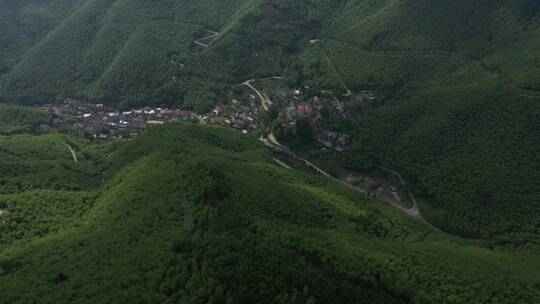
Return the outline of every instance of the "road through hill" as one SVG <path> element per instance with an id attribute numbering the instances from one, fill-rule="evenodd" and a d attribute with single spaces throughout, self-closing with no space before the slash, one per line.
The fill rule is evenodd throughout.
<path id="1" fill-rule="evenodd" d="M 261 102 L 261 104 L 265 111 L 268 111 L 270 105 L 271 107 L 272 103 L 268 97 L 264 94 L 260 92 L 257 88 L 254 87 L 251 83 L 255 81 L 255 79 L 251 79 L 239 84 L 241 85 L 249 87 L 250 89 L 256 93 L 259 98 Z M 281 80 L 282 78 L 278 76 L 274 76 L 266 78 L 260 80 L 265 80 L 274 79 Z"/>
<path id="2" fill-rule="evenodd" d="M 259 138 L 267 147 L 277 150 L 286 154 L 293 158 L 302 162 L 303 164 L 319 173 L 320 174 L 334 181 L 354 190 L 365 194 L 370 192 L 363 189 L 350 184 L 340 179 L 334 177 L 330 174 L 311 162 L 303 158 L 298 156 L 294 153 L 287 147 L 280 144 L 275 138 L 271 133 L 267 138 Z M 413 205 L 411 208 L 405 208 L 400 205 L 393 200 L 384 200 L 389 203 L 395 208 L 410 216 L 424 222 L 426 221 L 423 218 L 417 205 L 416 200 L 413 195 L 409 192 Z M 278 162 L 278 164 L 289 169 L 291 168 L 282 162 Z M 398 173 L 400 180 L 404 183 L 404 181 Z"/>
<path id="3" fill-rule="evenodd" d="M 261 138 L 265 145 L 271 148 L 276 149 L 287 154 L 292 157 L 304 163 L 308 167 L 314 170 L 320 174 L 337 182 L 362 193 L 367 193 L 367 191 L 334 177 L 311 162 L 295 154 L 287 147 L 279 143 L 273 134 L 269 134 L 267 138 Z M 409 191 L 409 195 L 413 204 L 412 208 L 405 208 L 393 200 L 385 200 L 397 209 L 410 216 L 425 222 L 418 207 L 416 200 L 413 194 Z M 255 79 L 251 79 L 239 84 L 248 87 L 257 94 L 265 111 L 269 111 L 269 105 L 272 104 L 268 97 L 252 85 Z M 403 186 L 405 186 L 405 182 L 399 173 L 387 168 L 383 168 L 399 178 Z M 282 79 L 280 76 L 274 76 L 260 80 L 277 79 Z M 282 166 L 287 164 L 278 161 L 278 164 Z M 285 167 L 291 169 L 287 166 L 283 166 Z"/>

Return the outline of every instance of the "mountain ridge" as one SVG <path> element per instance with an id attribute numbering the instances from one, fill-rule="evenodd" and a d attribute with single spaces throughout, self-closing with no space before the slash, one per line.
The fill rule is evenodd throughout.
<path id="1" fill-rule="evenodd" d="M 33 136 L 0 137 L 0 146 L 5 147 L 3 141 L 12 141 L 7 151 L 19 151 L 21 162 L 32 160 L 47 163 L 64 162 L 67 169 L 79 168 L 82 177 L 96 165 L 107 174 L 96 173 L 94 185 L 75 183 L 73 188 L 52 191 L 46 190 L 63 184 L 35 183 L 0 198 L 0 209 L 8 208 L 2 219 L 11 229 L 2 228 L 0 258 L 1 303 L 71 303 L 106 303 L 138 300 L 142 303 L 275 303 L 455 303 L 488 302 L 497 297 L 501 303 L 532 303 L 539 297 L 537 247 L 514 249 L 465 241 L 433 230 L 386 205 L 312 173 L 283 168 L 273 163 L 271 154 L 254 139 L 220 127 L 206 127 L 183 123 L 155 127 L 126 145 L 94 144 L 84 140 L 56 135 L 41 138 L 38 144 L 25 145 Z M 80 155 L 78 164 L 70 159 L 68 148 L 58 143 L 69 139 Z M 56 181 L 76 181 L 68 174 L 57 172 Z M 34 215 L 35 223 L 19 222 L 19 217 Z M 42 173 L 39 167 L 26 172 L 26 178 Z M 1 183 L 3 192 L 10 186 Z M 72 208 L 62 207 L 71 202 Z M 48 212 L 40 212 L 46 205 Z"/>

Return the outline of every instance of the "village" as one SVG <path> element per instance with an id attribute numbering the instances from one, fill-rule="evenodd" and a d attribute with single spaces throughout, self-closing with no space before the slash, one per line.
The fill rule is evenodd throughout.
<path id="1" fill-rule="evenodd" d="M 347 118 L 345 103 L 332 96 L 328 97 L 322 97 L 316 94 L 306 94 L 309 88 L 299 89 L 290 89 L 286 88 L 272 89 L 264 86 L 260 91 L 252 86 L 248 86 L 256 92 L 249 94 L 248 100 L 241 101 L 234 99 L 229 103 L 218 104 L 209 115 L 203 117 L 204 123 L 217 124 L 234 128 L 239 130 L 244 134 L 250 134 L 257 132 L 263 136 L 274 132 L 273 128 L 276 124 L 283 130 L 284 134 L 295 135 L 298 131 L 298 121 L 307 121 L 317 142 L 327 148 L 343 152 L 351 146 L 352 140 L 350 135 L 340 132 L 326 129 L 323 122 L 330 119 L 339 120 Z M 374 100 L 373 94 L 368 92 L 366 100 Z"/>
<path id="2" fill-rule="evenodd" d="M 119 111 L 100 103 L 91 103 L 85 102 L 75 99 L 68 98 L 60 105 L 46 105 L 39 107 L 53 114 L 56 117 L 48 128 L 52 129 L 56 129 L 63 132 L 100 140 L 119 139 L 130 139 L 137 136 L 142 132 L 149 127 L 177 121 L 192 121 L 193 117 L 192 112 L 174 108 L 148 107 L 126 111 Z"/>
<path id="3" fill-rule="evenodd" d="M 290 135 L 298 132 L 299 120 L 307 122 L 312 131 L 311 136 L 322 146 L 322 150 L 330 149 L 342 153 L 351 147 L 352 141 L 350 136 L 341 132 L 325 129 L 325 115 L 338 119 L 347 119 L 347 113 L 345 103 L 333 97 L 309 94 L 300 89 L 282 89 L 276 92 L 266 88 L 258 89 L 251 87 L 255 94 L 249 94 L 245 97 L 218 104 L 209 112 L 201 115 L 181 108 L 155 107 L 148 106 L 141 108 L 121 111 L 104 104 L 86 102 L 71 98 L 65 99 L 63 103 L 43 105 L 38 108 L 55 115 L 51 125 L 41 126 L 41 130 L 46 133 L 56 131 L 82 136 L 93 140 L 104 141 L 110 140 L 129 141 L 151 127 L 176 122 L 191 122 L 206 125 L 219 125 L 237 130 L 244 135 L 263 137 L 272 135 L 272 140 L 276 140 L 273 128 L 277 125 Z M 401 198 L 397 187 L 388 184 L 379 179 L 373 179 L 362 175 L 343 172 L 336 179 L 390 203 L 396 207 L 417 216 L 414 198 L 412 208 L 409 201 Z M 291 152 L 286 152 L 317 170 L 322 170 L 306 160 L 298 157 Z M 364 99 L 368 101 L 374 101 L 373 93 L 365 92 Z M 273 142 L 283 148 L 286 148 L 286 143 Z M 324 175 L 329 175 L 325 171 L 320 171 Z M 289 166 L 282 162 L 283 166 Z"/>
<path id="4" fill-rule="evenodd" d="M 352 144 L 351 136 L 325 127 L 325 121 L 332 120 L 341 120 L 347 118 L 347 108 L 344 102 L 323 91 L 313 94 L 307 86 L 301 89 L 277 88 L 263 85 L 259 90 L 247 82 L 251 92 L 242 97 L 233 98 L 229 101 L 224 101 L 215 105 L 209 113 L 199 114 L 185 109 L 151 106 L 123 111 L 116 109 L 104 104 L 87 102 L 71 98 L 65 99 L 63 103 L 43 105 L 39 108 L 54 114 L 55 118 L 51 126 L 44 126 L 44 131 L 59 130 L 63 132 L 100 140 L 129 140 L 137 136 L 146 129 L 153 126 L 180 121 L 195 122 L 202 124 L 216 124 L 235 129 L 246 135 L 254 134 L 258 136 L 271 134 L 276 130 L 272 128 L 278 126 L 282 132 L 290 137 L 298 133 L 298 121 L 307 122 L 314 140 L 323 146 L 323 149 L 332 149 L 339 152 L 345 152 Z M 364 92 L 365 99 L 371 101 L 375 99 L 372 93 Z"/>

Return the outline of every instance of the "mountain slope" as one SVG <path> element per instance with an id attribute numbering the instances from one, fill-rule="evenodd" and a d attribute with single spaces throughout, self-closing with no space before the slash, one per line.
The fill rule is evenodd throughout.
<path id="1" fill-rule="evenodd" d="M 163 81 L 162 76 L 169 66 L 173 56 L 184 56 L 193 42 L 193 36 L 207 28 L 219 29 L 235 11 L 243 1 L 160 1 L 122 0 L 112 1 L 108 0 L 88 1 L 71 1 L 75 7 L 59 24 L 50 30 L 44 38 L 22 50 L 13 49 L 9 52 L 25 51 L 24 55 L 3 76 L 5 93 L 3 99 L 35 101 L 44 101 L 64 96 L 77 95 L 95 99 L 102 98 L 122 97 L 126 100 L 137 99 L 141 89 L 148 98 L 159 86 L 154 82 Z M 29 26 L 22 24 L 16 30 L 25 31 Z M 28 9 L 33 7 L 29 4 L 22 9 Z M 16 23 L 9 20 L 5 22 Z"/>
<path id="2" fill-rule="evenodd" d="M 82 0 L 78 1 L 20 2 L 2 1 L 7 13 L 1 21 L 9 25 L 9 35 L 0 37 L 10 53 L 0 76 L 0 101 L 42 102 L 70 96 L 114 103 L 127 107 L 149 104 L 178 104 L 204 112 L 214 104 L 223 102 L 232 86 L 248 79 L 280 75 L 290 87 L 308 86 L 317 90 L 331 90 L 340 98 L 349 102 L 351 120 L 334 122 L 333 128 L 354 135 L 354 150 L 338 160 L 349 169 L 357 171 L 370 170 L 382 165 L 394 168 L 407 178 L 423 202 L 423 208 L 429 221 L 448 231 L 476 238 L 499 238 L 516 243 L 538 242 L 540 189 L 538 113 L 540 109 L 540 4 L 532 0 L 431 1 L 425 0 L 397 0 L 203 1 Z M 380 102 L 374 108 L 357 106 L 356 97 L 364 90 L 374 90 Z M 43 29 L 34 34 L 31 25 L 16 21 L 43 12 Z M 194 41 L 207 35 L 206 30 L 221 32 L 207 48 L 195 45 Z M 18 46 L 8 43 L 19 33 L 33 33 Z M 54 5 L 62 8 L 54 15 L 48 11 Z"/>
<path id="3" fill-rule="evenodd" d="M 0 303 L 104 303 L 133 301 L 144 303 L 488 303 L 497 298 L 499 303 L 535 303 L 540 297 L 537 248 L 514 250 L 468 242 L 444 235 L 402 215 L 390 207 L 321 177 L 279 167 L 272 162 L 271 155 L 253 140 L 226 129 L 181 124 L 154 128 L 114 152 L 107 167 L 104 183 L 97 189 L 88 188 L 62 194 L 31 190 L 0 198 L 0 205 L 9 200 L 2 222 L 13 229 L 3 230 L 2 239 L 5 243 L 0 249 Z M 38 215 L 41 230 L 50 229 L 48 233 L 36 233 L 33 226 L 17 222 Z M 86 145 L 87 157 L 100 160 L 101 150 Z M 61 208 L 65 198 L 68 194 L 77 208 Z M 42 206 L 49 206 L 47 215 L 40 212 Z"/>

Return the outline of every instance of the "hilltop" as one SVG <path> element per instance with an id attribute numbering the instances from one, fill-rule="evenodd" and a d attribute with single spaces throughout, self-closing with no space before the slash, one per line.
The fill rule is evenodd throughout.
<path id="1" fill-rule="evenodd" d="M 34 136 L 33 140 L 43 144 L 28 146 L 26 136 L 18 135 L 0 138 L 17 144 L 19 157 L 10 162 L 24 163 L 29 161 L 54 163 L 71 162 L 85 176 L 90 176 L 94 167 L 104 171 L 103 179 L 96 178 L 94 183 L 68 184 L 77 179 L 58 173 L 55 183 L 35 183 L 16 189 L 3 188 L 0 205 L 3 211 L 0 256 L 0 303 L 102 303 L 136 301 L 143 303 L 442 303 L 486 303 L 497 299 L 498 303 L 533 303 L 540 299 L 539 265 L 537 247 L 516 250 L 463 240 L 443 234 L 401 214 L 388 206 L 312 173 L 283 168 L 272 161 L 272 155 L 254 139 L 220 127 L 207 127 L 181 123 L 155 127 L 125 145 L 95 144 L 82 140 L 63 138 L 75 146 L 80 159 L 78 163 L 73 162 L 65 143 L 57 136 Z M 29 170 L 25 177 L 40 175 L 42 170 Z"/>

